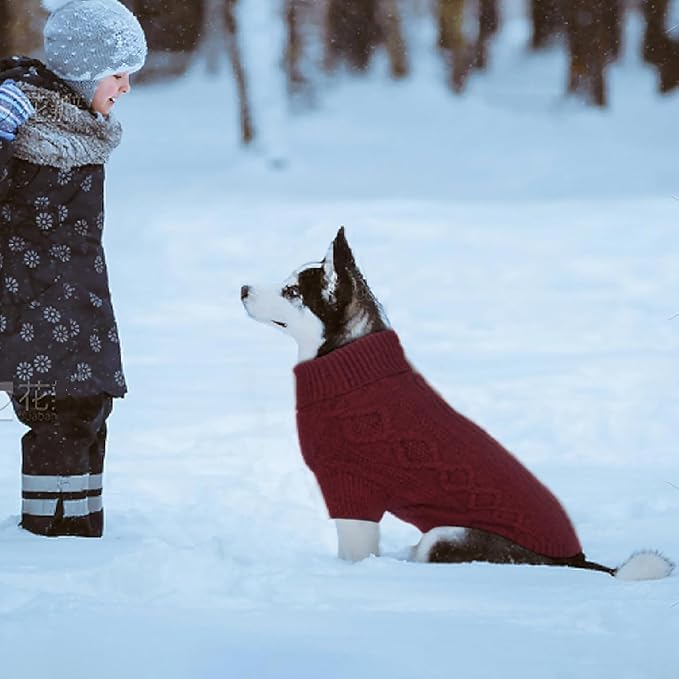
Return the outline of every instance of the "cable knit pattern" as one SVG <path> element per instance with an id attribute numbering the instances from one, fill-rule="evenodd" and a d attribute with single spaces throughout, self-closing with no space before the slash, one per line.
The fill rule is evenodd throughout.
<path id="1" fill-rule="evenodd" d="M 367 336 L 318 359 L 298 364 L 295 369 L 297 396 L 297 420 L 300 443 L 304 459 L 317 478 L 331 518 L 379 521 L 386 510 L 425 532 L 439 526 L 460 526 L 484 530 L 507 538 L 539 554 L 557 558 L 569 558 L 583 551 L 569 518 L 555 496 L 510 453 L 482 429 L 449 406 L 407 362 L 396 334 L 391 330 Z"/>

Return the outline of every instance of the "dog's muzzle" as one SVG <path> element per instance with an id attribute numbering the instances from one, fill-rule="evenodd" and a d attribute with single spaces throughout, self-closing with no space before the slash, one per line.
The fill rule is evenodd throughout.
<path id="1" fill-rule="evenodd" d="M 250 286 L 246 285 L 241 286 L 240 296 L 241 300 L 245 300 L 249 295 L 250 291 Z"/>

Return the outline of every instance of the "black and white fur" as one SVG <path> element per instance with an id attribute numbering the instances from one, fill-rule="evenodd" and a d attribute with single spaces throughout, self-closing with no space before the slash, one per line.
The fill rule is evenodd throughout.
<path id="1" fill-rule="evenodd" d="M 342 227 L 322 262 L 307 264 L 296 271 L 280 286 L 268 288 L 245 285 L 241 289 L 241 298 L 247 312 L 253 319 L 275 327 L 297 340 L 300 362 L 320 357 L 369 334 L 387 329 L 389 325 L 382 309 L 357 266 Z M 618 568 L 611 568 L 585 560 L 583 556 L 573 559 L 558 559 L 542 556 L 499 536 L 476 529 L 443 526 L 429 531 L 411 551 L 413 561 L 457 563 L 476 561 L 567 566 L 602 571 L 624 580 L 660 579 L 672 573 L 673 563 L 654 551 L 637 552 Z M 356 561 L 379 553 L 379 523 L 367 521 L 337 519 L 336 523 L 338 538 L 338 556 L 343 559 Z"/>

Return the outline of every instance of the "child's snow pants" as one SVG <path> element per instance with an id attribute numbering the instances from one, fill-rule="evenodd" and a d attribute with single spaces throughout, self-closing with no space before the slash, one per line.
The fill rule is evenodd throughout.
<path id="1" fill-rule="evenodd" d="M 112 397 L 107 394 L 85 397 L 71 397 L 53 400 L 48 406 L 39 404 L 35 395 L 28 394 L 23 398 L 13 397 L 12 401 L 17 417 L 31 429 L 22 437 L 22 527 L 34 533 L 51 536 L 72 535 L 87 537 L 101 537 L 103 530 L 102 483 L 106 436 L 106 420 L 112 409 Z"/>

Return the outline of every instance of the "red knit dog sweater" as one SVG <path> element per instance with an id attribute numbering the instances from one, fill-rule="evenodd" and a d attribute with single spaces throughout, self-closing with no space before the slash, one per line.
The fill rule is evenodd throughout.
<path id="1" fill-rule="evenodd" d="M 298 364 L 295 369 L 297 396 L 297 423 L 302 455 L 317 478 L 331 517 L 379 522 L 386 510 L 424 532 L 439 526 L 459 526 L 479 529 L 500 535 L 541 555 L 558 558 L 570 558 L 583 551 L 570 521 L 557 499 L 524 466 L 486 432 L 450 407 L 407 362 L 396 333 L 390 330 L 369 335 L 320 358 Z"/>

